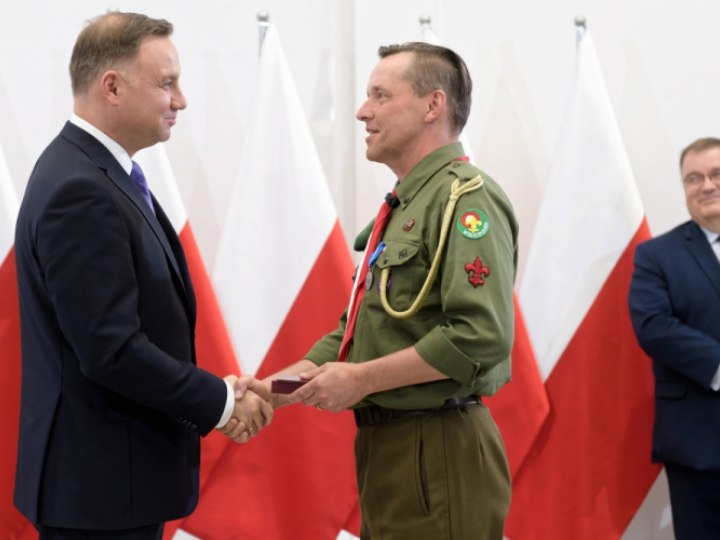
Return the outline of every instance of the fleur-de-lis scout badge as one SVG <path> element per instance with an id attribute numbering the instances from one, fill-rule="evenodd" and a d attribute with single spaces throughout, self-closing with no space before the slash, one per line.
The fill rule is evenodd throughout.
<path id="1" fill-rule="evenodd" d="M 468 209 L 461 213 L 457 221 L 457 228 L 462 235 L 469 239 L 476 240 L 481 238 L 487 234 L 490 226 L 488 218 L 484 213 L 477 209 Z"/>
<path id="2" fill-rule="evenodd" d="M 485 282 L 484 278 L 489 277 L 490 271 L 488 267 L 483 266 L 482 262 L 478 256 L 473 263 L 467 263 L 465 266 L 465 271 L 469 274 L 468 281 L 476 288 Z"/>
<path id="3" fill-rule="evenodd" d="M 415 219 L 409 219 L 404 222 L 402 227 L 403 231 L 410 231 L 413 227 L 415 223 Z"/>

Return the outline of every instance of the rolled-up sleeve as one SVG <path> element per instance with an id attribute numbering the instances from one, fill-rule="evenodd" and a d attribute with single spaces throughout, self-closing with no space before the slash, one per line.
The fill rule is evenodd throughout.
<path id="1" fill-rule="evenodd" d="M 517 225 L 509 203 L 501 192 L 496 192 L 493 185 L 487 185 L 479 190 L 465 195 L 458 201 L 448 233 L 446 248 L 440 270 L 442 305 L 447 323 L 435 327 L 415 344 L 415 348 L 423 359 L 442 373 L 465 385 L 473 385 L 499 363 L 509 358 L 514 336 L 513 288 L 515 272 Z M 489 230 L 483 237 L 476 239 L 466 238 L 458 229 L 458 218 L 469 210 L 480 210 L 489 220 Z"/>

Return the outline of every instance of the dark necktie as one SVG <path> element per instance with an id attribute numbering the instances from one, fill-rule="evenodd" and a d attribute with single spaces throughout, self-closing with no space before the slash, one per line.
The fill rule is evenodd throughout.
<path id="1" fill-rule="evenodd" d="M 367 274 L 369 270 L 368 259 L 372 253 L 376 250 L 381 236 L 390 218 L 392 211 L 399 203 L 394 190 L 392 193 L 388 193 L 385 201 L 382 205 L 377 216 L 369 239 L 366 247 L 363 259 L 358 270 L 348 310 L 345 332 L 337 361 L 342 362 L 347 361 L 350 346 L 354 334 L 355 326 L 360 304 L 366 288 L 365 285 Z"/>
<path id="2" fill-rule="evenodd" d="M 154 215 L 155 212 L 150 193 L 147 182 L 142 170 L 138 164 L 133 161 L 130 176 L 150 208 Z"/>

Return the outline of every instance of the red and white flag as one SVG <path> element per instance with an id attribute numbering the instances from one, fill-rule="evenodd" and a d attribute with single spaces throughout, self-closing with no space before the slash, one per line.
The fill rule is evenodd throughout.
<path id="1" fill-rule="evenodd" d="M 615 540 L 620 539 L 654 482 L 661 468 L 650 463 L 651 436 L 654 410 L 651 363 L 638 346 L 630 322 L 627 301 L 635 246 L 650 236 L 639 195 L 603 79 L 591 33 L 587 32 L 579 45 L 574 82 L 561 129 L 519 296 L 530 336 L 550 402 L 550 413 L 526 459 L 515 478 L 513 499 L 505 534 L 512 540 Z"/>
<path id="2" fill-rule="evenodd" d="M 501 433 L 505 444 L 512 478 L 514 479 L 538 434 L 549 411 L 549 404 L 526 328 L 522 313 L 516 298 L 514 296 L 515 312 L 515 337 L 511 355 L 512 361 L 512 380 L 491 398 L 484 398 L 483 402 L 489 407 Z M 429 27 L 422 27 L 422 41 L 435 45 L 441 45 L 433 32 Z M 471 163 L 474 163 L 468 137 L 464 130 L 459 138 Z"/>
<path id="3" fill-rule="evenodd" d="M 516 296 L 514 294 L 515 316 L 515 330 L 513 347 L 511 352 L 512 370 L 512 380 L 501 388 L 495 396 L 483 399 L 483 403 L 488 406 L 502 436 L 506 448 L 511 477 L 514 481 L 541 429 L 548 415 L 550 408 L 548 399 L 529 338 L 522 312 Z"/>
<path id="4" fill-rule="evenodd" d="M 212 277 L 213 284 L 243 373 L 263 378 L 303 358 L 318 338 L 337 327 L 338 318 L 348 304 L 353 266 L 314 145 L 275 27 L 270 26 L 265 37 L 255 96 L 245 142 Z M 354 424 L 351 412 L 335 414 L 295 404 L 276 411 L 273 424 L 245 445 L 229 445 L 202 493 L 197 511 L 184 521 L 181 529 L 202 540 L 237 538 L 261 538 L 265 540 L 334 540 L 345 526 L 357 530 L 357 517 L 353 518 L 357 495 L 353 456 Z"/>
<path id="5" fill-rule="evenodd" d="M 163 145 L 159 144 L 135 154 L 135 159 L 141 166 L 153 193 L 168 216 L 183 246 L 196 297 L 197 311 L 196 336 L 196 350 L 198 366 L 221 377 L 231 374 L 238 374 L 239 370 L 230 339 L 219 308 L 207 271 L 200 255 L 176 181 Z M 202 440 L 200 479 L 200 493 L 202 497 L 207 481 L 220 457 L 231 442 L 219 432 L 214 431 Z M 166 524 L 164 539 L 169 540 L 182 524 L 182 520 Z"/>
<path id="6" fill-rule="evenodd" d="M 5 538 L 16 540 L 37 537 L 37 532 L 13 505 L 20 407 L 21 365 L 20 327 L 18 296 L 14 251 L 14 233 L 19 204 L 9 173 L 3 152 L 0 149 L 0 359 L 4 368 L 0 380 L 0 431 L 3 435 L 3 442 L 0 446 L 0 528 Z"/>

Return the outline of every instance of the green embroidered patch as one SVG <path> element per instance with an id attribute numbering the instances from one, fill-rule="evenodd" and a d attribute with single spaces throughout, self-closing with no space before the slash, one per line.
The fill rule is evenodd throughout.
<path id="1" fill-rule="evenodd" d="M 468 209 L 461 213 L 457 221 L 457 228 L 462 235 L 469 239 L 476 240 L 481 238 L 489 232 L 489 221 L 486 215 L 478 209 Z"/>

